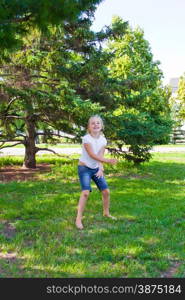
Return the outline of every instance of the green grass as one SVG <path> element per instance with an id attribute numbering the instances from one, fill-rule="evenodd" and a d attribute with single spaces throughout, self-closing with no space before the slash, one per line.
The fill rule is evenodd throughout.
<path id="1" fill-rule="evenodd" d="M 168 272 L 173 271 L 173 277 L 185 277 L 185 163 L 185 153 L 155 153 L 151 161 L 137 168 L 131 164 L 121 161 L 115 166 L 106 166 L 106 176 L 111 192 L 111 213 L 117 217 L 117 221 L 105 219 L 102 215 L 102 203 L 100 194 L 94 186 L 85 210 L 83 222 L 85 227 L 83 231 L 77 230 L 74 225 L 78 200 L 80 191 L 76 168 L 77 161 L 57 158 L 38 157 L 38 162 L 52 162 L 51 172 L 39 175 L 35 180 L 18 182 L 0 183 L 0 277 L 82 277 L 127 277 L 131 278 L 138 277 L 167 277 Z M 9 158 L 9 164 L 21 164 L 21 158 Z M 0 158 L 1 166 L 7 161 Z"/>

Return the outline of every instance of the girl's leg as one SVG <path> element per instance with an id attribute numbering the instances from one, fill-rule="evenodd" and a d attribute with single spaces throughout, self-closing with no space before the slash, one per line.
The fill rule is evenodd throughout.
<path id="1" fill-rule="evenodd" d="M 77 214 L 76 221 L 75 223 L 77 228 L 79 229 L 83 229 L 82 218 L 83 213 L 87 199 L 88 199 L 89 193 L 91 191 L 87 190 L 83 190 L 81 193 L 78 205 L 78 209 Z"/>
<path id="2" fill-rule="evenodd" d="M 109 189 L 104 189 L 102 192 L 103 209 L 103 215 L 106 217 L 113 218 L 111 219 L 116 219 L 116 218 L 110 215 L 110 210 L 109 212 L 110 206 L 110 193 Z"/>
<path id="3" fill-rule="evenodd" d="M 110 193 L 109 189 L 104 189 L 102 192 L 103 209 L 103 214 L 104 216 L 108 216 L 110 213 L 109 214 L 110 202 Z"/>
<path id="4" fill-rule="evenodd" d="M 93 181 L 94 181 L 99 189 L 99 191 L 100 189 L 102 194 L 103 208 L 103 215 L 110 218 L 115 219 L 117 218 L 111 216 L 109 211 L 110 205 L 110 191 L 108 187 L 107 183 L 104 176 L 102 177 L 97 177 L 96 174 L 92 176 Z"/>

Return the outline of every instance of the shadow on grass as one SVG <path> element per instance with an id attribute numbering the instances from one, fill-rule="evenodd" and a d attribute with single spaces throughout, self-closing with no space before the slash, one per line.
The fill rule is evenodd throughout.
<path id="1" fill-rule="evenodd" d="M 184 221 L 185 217 L 184 200 L 184 170 L 185 164 L 153 162 L 138 169 L 135 177 L 133 170 L 121 171 L 123 175 L 107 177 L 111 192 L 111 212 L 119 219 L 116 221 L 104 219 L 102 215 L 102 204 L 99 192 L 94 189 L 88 200 L 84 216 L 85 230 L 79 231 L 75 228 L 74 222 L 80 190 L 79 184 L 67 179 L 31 182 L 12 182 L 0 185 L 0 194 L 1 218 L 16 228 L 16 233 L 11 238 L 5 235 L 1 240 L 4 253 L 10 253 L 10 251 L 17 251 L 20 257 L 25 257 L 18 265 L 12 261 L 7 265 L 5 274 L 11 274 L 17 277 L 133 277 L 158 277 L 173 266 L 173 261 L 180 267 L 184 259 Z M 5 223 L 1 223 L 3 231 Z"/>

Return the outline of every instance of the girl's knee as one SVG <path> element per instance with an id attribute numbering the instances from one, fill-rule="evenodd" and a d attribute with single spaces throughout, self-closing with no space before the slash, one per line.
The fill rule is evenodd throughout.
<path id="1" fill-rule="evenodd" d="M 102 195 L 105 196 L 109 196 L 110 194 L 110 190 L 108 189 L 106 189 L 102 191 Z"/>
<path id="2" fill-rule="evenodd" d="M 90 191 L 88 190 L 83 190 L 81 194 L 83 197 L 88 198 Z"/>

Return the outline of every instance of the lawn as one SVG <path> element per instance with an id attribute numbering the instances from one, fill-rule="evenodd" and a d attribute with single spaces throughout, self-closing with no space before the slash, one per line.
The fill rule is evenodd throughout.
<path id="1" fill-rule="evenodd" d="M 111 192 L 111 214 L 117 217 L 117 221 L 107 219 L 102 216 L 102 203 L 100 195 L 94 185 L 86 207 L 83 221 L 85 229 L 80 231 L 75 228 L 74 224 L 78 200 L 80 191 L 76 168 L 77 164 L 77 158 L 72 160 L 45 156 L 38 158 L 38 163 L 51 163 L 50 171 L 37 173 L 27 180 L 19 180 L 0 183 L 0 277 L 50 277 L 54 278 L 89 277 L 143 278 L 170 277 L 185 277 L 185 161 L 185 153 L 154 153 L 151 161 L 136 168 L 131 164 L 121 160 L 116 166 L 105 166 L 105 172 Z M 5 164 L 21 164 L 21 158 L 4 158 L 0 157 L 1 171 Z"/>

